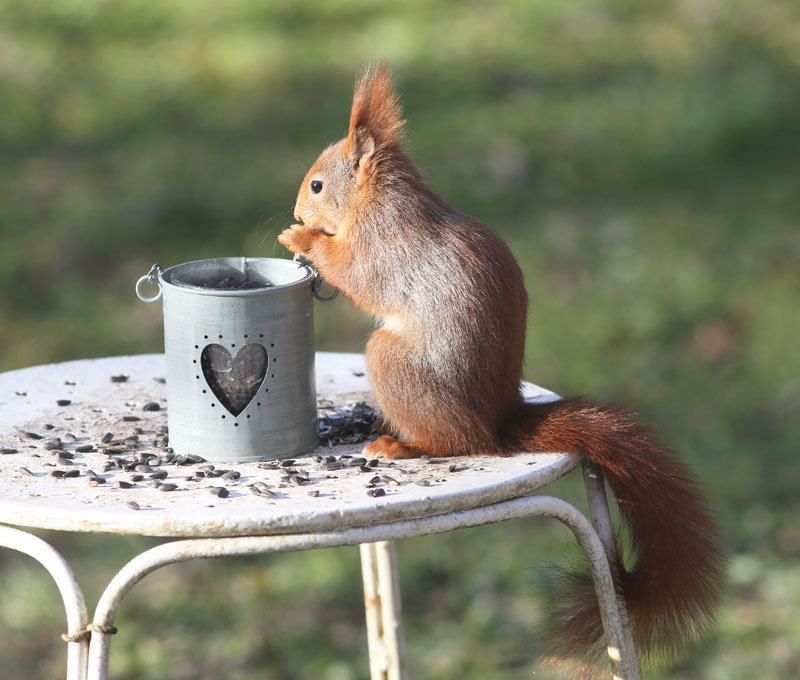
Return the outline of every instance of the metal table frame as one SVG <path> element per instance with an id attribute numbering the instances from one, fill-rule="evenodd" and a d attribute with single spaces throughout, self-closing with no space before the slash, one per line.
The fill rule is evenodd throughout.
<path id="1" fill-rule="evenodd" d="M 591 522 L 573 506 L 562 499 L 546 496 L 527 496 L 458 512 L 334 531 L 277 535 L 182 539 L 170 541 L 145 551 L 128 562 L 112 579 L 101 596 L 90 623 L 84 596 L 69 565 L 55 549 L 39 537 L 19 529 L 0 525 L 0 545 L 30 555 L 45 567 L 56 583 L 66 610 L 67 632 L 63 637 L 68 649 L 67 680 L 103 680 L 108 677 L 110 644 L 115 628 L 115 616 L 120 603 L 133 586 L 148 574 L 163 566 L 192 559 L 285 552 L 360 544 L 371 674 L 372 680 L 403 680 L 407 678 L 401 620 L 401 608 L 394 540 L 432 534 L 526 517 L 549 516 L 558 519 L 572 531 L 590 563 L 607 641 L 607 649 L 613 677 L 620 680 L 639 680 L 639 667 L 624 605 L 617 597 L 609 564 L 615 560 L 616 551 L 602 476 L 596 467 L 584 460 L 583 476 L 590 508 Z"/>

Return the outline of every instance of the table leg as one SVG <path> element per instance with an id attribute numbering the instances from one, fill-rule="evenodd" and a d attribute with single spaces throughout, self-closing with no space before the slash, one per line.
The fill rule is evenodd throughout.
<path id="1" fill-rule="evenodd" d="M 55 582 L 61 595 L 66 612 L 67 622 L 67 632 L 63 637 L 67 643 L 67 680 L 81 680 L 85 679 L 89 641 L 89 633 L 87 628 L 88 616 L 84 597 L 71 569 L 60 554 L 51 546 L 39 537 L 21 530 L 0 525 L 0 546 L 8 548 L 31 556 L 43 565 Z"/>
<path id="2" fill-rule="evenodd" d="M 369 650 L 371 680 L 403 680 L 407 677 L 406 670 L 401 615 L 401 607 L 395 543 L 391 540 L 360 545 Z"/>
<path id="3" fill-rule="evenodd" d="M 589 504 L 590 514 L 593 526 L 604 547 L 608 561 L 613 573 L 618 560 L 618 553 L 608 506 L 604 480 L 602 472 L 598 466 L 590 461 L 584 459 L 583 466 L 583 477 Z M 617 596 L 619 616 L 619 624 L 622 634 L 621 643 L 622 647 L 617 653 L 632 660 L 632 664 L 637 666 L 635 648 L 624 599 Z M 610 656 L 612 653 L 611 641 L 608 640 Z"/>

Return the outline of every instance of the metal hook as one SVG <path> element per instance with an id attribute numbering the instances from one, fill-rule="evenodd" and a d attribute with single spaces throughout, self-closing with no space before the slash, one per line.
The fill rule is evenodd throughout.
<path id="1" fill-rule="evenodd" d="M 148 303 L 155 302 L 161 298 L 163 292 L 161 286 L 159 277 L 162 272 L 160 265 L 156 262 L 151 268 L 147 274 L 139 278 L 135 287 L 135 291 L 140 300 Z M 142 287 L 145 283 L 149 283 L 158 287 L 158 291 L 155 296 L 147 297 L 142 291 Z"/>
<path id="2" fill-rule="evenodd" d="M 312 293 L 314 298 L 321 302 L 328 302 L 332 301 L 338 296 L 339 290 L 334 287 L 332 294 L 326 297 L 319 294 L 319 290 L 321 289 L 324 280 L 308 258 L 298 254 L 293 255 L 293 261 L 298 263 L 299 266 L 304 266 L 310 270 L 314 276 L 314 280 L 312 284 Z"/>

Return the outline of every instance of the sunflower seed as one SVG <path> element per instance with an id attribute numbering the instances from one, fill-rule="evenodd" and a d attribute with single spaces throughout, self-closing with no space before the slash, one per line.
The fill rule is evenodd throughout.
<path id="1" fill-rule="evenodd" d="M 386 492 L 383 488 L 374 488 L 372 489 L 368 489 L 367 492 L 368 495 L 374 497 L 379 497 L 384 496 Z"/>
<path id="2" fill-rule="evenodd" d="M 91 444 L 85 444 L 87 445 L 82 445 L 75 448 L 75 451 L 79 453 L 84 453 L 89 452 L 94 450 L 94 446 Z"/>
<path id="3" fill-rule="evenodd" d="M 67 399 L 58 399 L 56 402 L 58 406 L 67 406 L 71 404 L 71 400 Z"/>
<path id="4" fill-rule="evenodd" d="M 137 502 L 133 501 L 129 501 L 127 504 L 127 507 L 133 510 L 139 510 L 140 506 Z"/>
<path id="5" fill-rule="evenodd" d="M 216 487 L 212 486 L 210 489 L 210 493 L 215 496 L 222 498 L 226 498 L 229 496 L 229 492 L 227 488 L 223 487 Z"/>

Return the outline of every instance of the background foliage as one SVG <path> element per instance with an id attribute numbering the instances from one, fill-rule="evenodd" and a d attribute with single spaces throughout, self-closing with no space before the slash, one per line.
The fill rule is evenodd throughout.
<path id="1" fill-rule="evenodd" d="M 0 369 L 99 355 L 160 351 L 159 311 L 134 299 L 132 284 L 156 260 L 163 265 L 229 254 L 286 255 L 275 236 L 289 223 L 298 182 L 321 148 L 344 134 L 354 74 L 372 60 L 392 65 L 408 116 L 408 148 L 435 187 L 458 207 L 490 224 L 508 240 L 524 268 L 532 301 L 526 369 L 528 378 L 565 394 L 578 393 L 634 404 L 699 471 L 724 524 L 731 559 L 728 598 L 717 628 L 669 678 L 787 678 L 800 676 L 800 525 L 798 521 L 800 369 L 800 222 L 798 168 L 800 142 L 800 8 L 790 0 L 619 0 L 373 3 L 360 0 L 270 1 L 0 0 Z M 122 606 L 111 669 L 118 678 L 367 678 L 357 550 L 342 550 L 184 565 L 148 577 Z M 533 630 L 545 581 L 536 566 L 569 550 L 570 538 L 550 522 L 517 522 L 400 544 L 406 629 L 412 678 L 528 678 L 537 649 Z M 63 651 L 52 644 L 64 626 L 52 586 L 24 557 L 0 554 L 0 677 L 56 677 L 63 672 Z M 93 603 L 99 593 L 90 590 L 150 540 L 49 535 L 75 565 Z M 370 326 L 344 300 L 317 310 L 317 349 L 359 351 Z M 567 480 L 557 490 L 580 502 L 579 487 Z"/>

